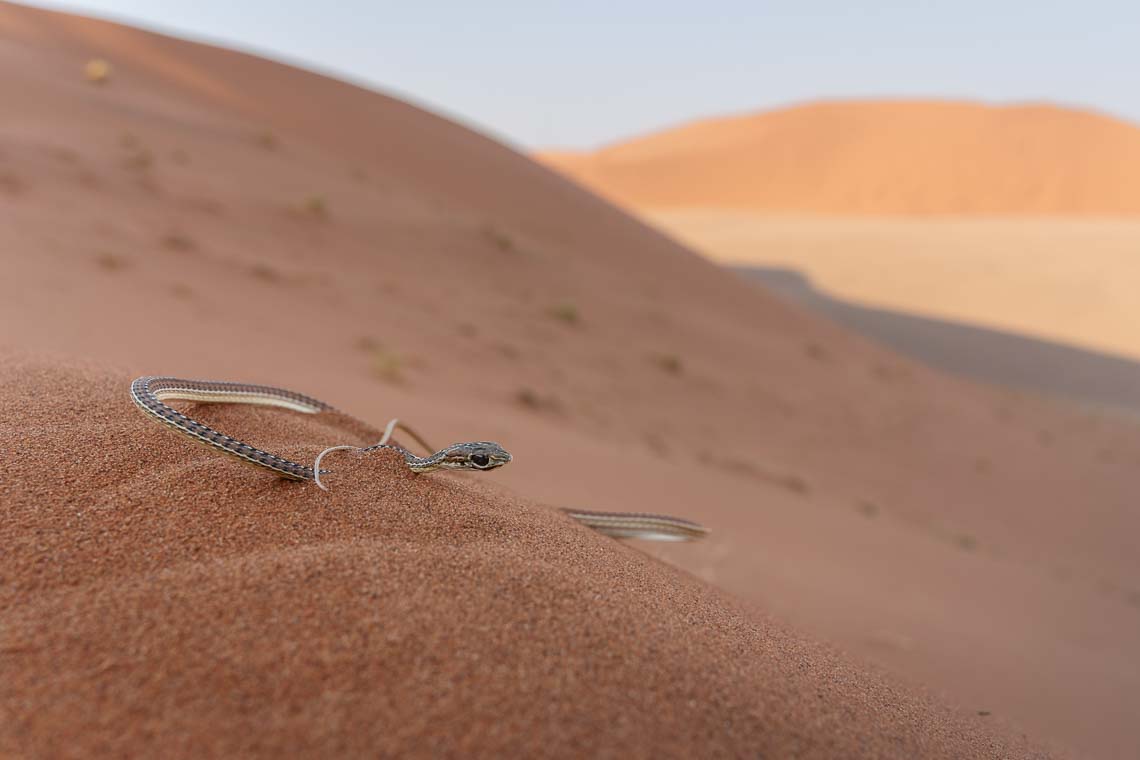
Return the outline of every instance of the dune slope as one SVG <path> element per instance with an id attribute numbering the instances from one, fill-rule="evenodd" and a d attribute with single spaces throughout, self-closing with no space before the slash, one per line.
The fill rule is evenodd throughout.
<path id="1" fill-rule="evenodd" d="M 0 373 L 0 445 L 5 455 L 0 651 L 6 687 L 0 691 L 0 750 L 17 756 L 80 755 L 287 756 L 337 755 L 720 756 L 762 755 L 828 757 L 853 751 L 881 757 L 1030 756 L 1027 747 L 1006 743 L 979 718 L 965 720 L 848 663 L 828 649 L 803 641 L 766 618 L 749 616 L 714 590 L 635 551 L 469 478 L 411 475 L 397 455 L 344 455 L 336 462 L 331 493 L 231 466 L 198 446 L 171 444 L 171 433 L 152 423 L 139 430 L 122 373 L 7 355 Z M 322 421 L 258 410 L 197 406 L 192 414 L 291 453 L 313 457 L 330 431 Z"/>
<path id="2" fill-rule="evenodd" d="M 814 103 L 751 115 L 703 120 L 585 153 L 549 152 L 539 159 L 629 208 L 714 208 L 786 213 L 923 215 L 936 214 L 1140 214 L 1140 127 L 1095 113 L 1046 105 L 987 106 L 978 103 L 906 100 Z"/>
<path id="3" fill-rule="evenodd" d="M 1119 663 L 1139 660 L 1140 565 L 1134 550 L 1140 433 L 1135 427 L 1079 410 L 943 377 L 791 306 L 711 264 L 530 160 L 469 130 L 382 95 L 262 59 L 91 20 L 0 4 L 0 58 L 7 66 L 0 97 L 13 115 L 0 128 L 0 345 L 101 358 L 134 375 L 159 373 L 270 383 L 315 395 L 379 425 L 397 414 L 436 441 L 498 439 L 517 457 L 497 478 L 529 501 L 586 508 L 666 512 L 703 520 L 715 530 L 707 543 L 651 551 L 778 617 L 980 711 L 1105 757 L 1140 747 L 1133 725 L 1140 673 Z M 111 78 L 100 86 L 84 81 L 83 64 L 96 55 L 113 63 Z M 127 414 L 125 435 L 146 435 L 146 419 Z M 250 475 L 238 463 L 209 463 L 212 473 Z M 320 445 L 344 442 L 332 429 Z"/>

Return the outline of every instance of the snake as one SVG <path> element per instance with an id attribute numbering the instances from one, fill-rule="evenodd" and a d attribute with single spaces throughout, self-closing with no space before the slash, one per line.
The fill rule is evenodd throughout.
<path id="1" fill-rule="evenodd" d="M 268 470 L 285 479 L 320 482 L 319 477 L 327 472 L 258 448 L 220 432 L 166 404 L 168 400 L 269 406 L 306 414 L 323 414 L 336 418 L 346 427 L 354 429 L 363 436 L 374 436 L 377 431 L 370 425 L 318 399 L 287 389 L 264 385 L 160 376 L 142 376 L 131 382 L 130 393 L 132 401 L 147 416 L 179 434 L 247 464 Z M 635 512 L 605 512 L 565 508 L 560 511 L 575 521 L 604 535 L 620 539 L 633 538 L 658 541 L 689 541 L 703 538 L 709 531 L 696 522 L 672 516 Z M 426 473 L 441 470 L 489 471 L 512 462 L 512 455 L 494 441 L 459 442 L 421 457 L 400 444 L 388 442 L 386 436 L 382 442 L 358 449 L 363 452 L 387 450 L 399 453 L 412 473 Z M 433 449 L 413 429 L 397 422 L 396 426 L 429 452 Z"/>

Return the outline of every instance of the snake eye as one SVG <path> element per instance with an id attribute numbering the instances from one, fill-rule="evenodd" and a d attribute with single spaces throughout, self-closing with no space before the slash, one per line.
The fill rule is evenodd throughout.
<path id="1" fill-rule="evenodd" d="M 479 467 L 485 467 L 489 464 L 490 460 L 487 454 L 472 454 L 471 459 L 472 463 Z"/>

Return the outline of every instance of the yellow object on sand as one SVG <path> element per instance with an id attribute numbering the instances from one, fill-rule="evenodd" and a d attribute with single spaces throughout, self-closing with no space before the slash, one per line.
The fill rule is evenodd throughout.
<path id="1" fill-rule="evenodd" d="M 108 60 L 96 58 L 88 61 L 84 68 L 85 79 L 89 82 L 95 84 L 105 84 L 109 79 L 112 71 L 112 67 Z"/>

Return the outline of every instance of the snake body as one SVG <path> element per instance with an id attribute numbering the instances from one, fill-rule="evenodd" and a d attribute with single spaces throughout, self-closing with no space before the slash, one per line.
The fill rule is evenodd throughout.
<path id="1" fill-rule="evenodd" d="M 708 534 L 708 529 L 697 523 L 677 517 L 643 513 L 601 512 L 573 509 L 561 509 L 564 513 L 586 526 L 615 538 L 635 538 L 660 541 L 688 541 L 701 539 Z"/>
<path id="2" fill-rule="evenodd" d="M 314 468 L 257 448 L 222 433 L 181 413 L 164 402 L 168 400 L 184 400 L 207 403 L 233 403 L 272 406 L 302 413 L 335 415 L 364 434 L 377 433 L 372 427 L 317 399 L 285 389 L 262 385 L 145 375 L 133 381 L 130 390 L 132 401 L 148 416 L 178 433 L 218 451 L 252 465 L 270 470 L 282 477 L 295 480 L 317 480 Z M 612 537 L 672 541 L 697 539 L 707 534 L 706 528 L 687 520 L 660 515 L 563 509 L 564 513 L 584 525 Z M 384 442 L 360 449 L 364 451 L 387 449 L 400 453 L 411 471 L 421 473 L 443 469 L 466 470 L 489 470 L 510 463 L 512 456 L 497 443 L 486 441 L 453 444 L 422 458 L 399 444 Z M 405 426 L 399 427 L 427 449 L 431 448 L 416 433 Z"/>

